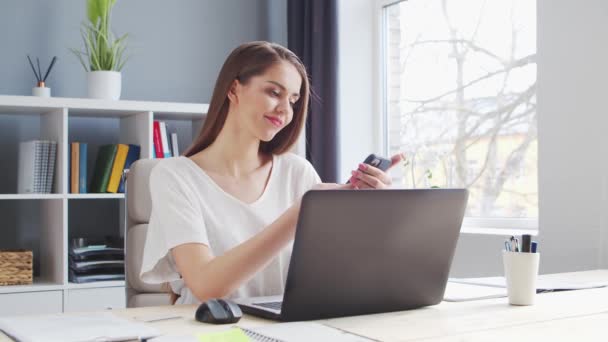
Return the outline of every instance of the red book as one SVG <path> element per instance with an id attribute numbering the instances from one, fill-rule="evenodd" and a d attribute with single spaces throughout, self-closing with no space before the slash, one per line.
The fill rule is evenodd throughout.
<path id="1" fill-rule="evenodd" d="M 162 146 L 160 127 L 160 125 L 159 121 L 154 121 L 153 124 L 153 138 L 155 154 L 156 158 L 163 158 L 164 156 Z"/>

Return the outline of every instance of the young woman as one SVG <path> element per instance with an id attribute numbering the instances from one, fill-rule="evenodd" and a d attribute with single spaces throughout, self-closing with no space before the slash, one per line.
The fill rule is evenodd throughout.
<path id="1" fill-rule="evenodd" d="M 202 302 L 210 298 L 274 295 L 283 293 L 301 197 L 307 191 L 314 188 L 382 188 L 390 185 L 390 176 L 370 166 L 361 166 L 353 174 L 351 185 L 322 184 L 312 165 L 303 158 L 288 152 L 296 141 L 304 125 L 309 97 L 309 86 L 306 70 L 296 55 L 282 46 L 266 42 L 251 42 L 239 46 L 227 58 L 218 76 L 204 125 L 198 137 L 182 156 L 165 160 L 158 164 L 151 174 L 150 185 L 152 210 L 144 252 L 141 277 L 147 283 L 169 283 L 178 304 Z M 401 160 L 401 156 L 394 156 L 393 164 Z"/>

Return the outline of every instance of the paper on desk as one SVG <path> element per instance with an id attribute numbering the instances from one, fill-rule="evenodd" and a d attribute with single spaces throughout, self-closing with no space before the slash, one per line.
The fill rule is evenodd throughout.
<path id="1" fill-rule="evenodd" d="M 132 339 L 148 338 L 160 335 L 159 331 L 142 323 L 134 322 L 116 316 L 111 313 L 90 313 L 77 315 L 68 315 L 64 314 L 10 317 L 0 317 L 0 329 L 12 338 L 23 342 L 36 341 L 62 342 L 77 341 L 120 341 Z"/>
<path id="2" fill-rule="evenodd" d="M 479 285 L 475 284 L 476 285 L 454 282 L 449 281 L 447 284 L 443 301 L 455 302 L 486 299 L 506 297 L 507 293 L 506 288 Z"/>
<path id="3" fill-rule="evenodd" d="M 250 340 L 247 336 L 241 329 L 237 328 L 232 328 L 227 330 L 216 332 L 205 333 L 201 333 L 197 334 L 197 338 L 199 342 L 249 342 Z"/>
<path id="4" fill-rule="evenodd" d="M 574 290 L 596 288 L 608 286 L 608 282 L 588 281 L 565 280 L 557 279 L 553 276 L 547 276 L 539 275 L 537 282 L 537 291 L 544 291 Z M 505 277 L 486 277 L 484 278 L 450 278 L 449 282 L 474 285 L 482 285 L 487 287 L 506 288 Z"/>

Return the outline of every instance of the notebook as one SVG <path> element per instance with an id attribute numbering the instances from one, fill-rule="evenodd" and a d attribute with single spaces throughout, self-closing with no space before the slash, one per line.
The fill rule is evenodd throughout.
<path id="1" fill-rule="evenodd" d="M 77 315 L 62 314 L 13 317 L 0 317 L 0 330 L 15 340 L 23 342 L 34 341 L 59 342 L 82 341 L 119 341 L 148 338 L 161 335 L 158 330 L 143 323 L 135 322 L 124 319 L 109 313 L 90 313 Z"/>
<path id="2" fill-rule="evenodd" d="M 373 340 L 316 322 L 293 322 L 291 323 L 279 323 L 252 328 L 234 327 L 225 330 L 193 335 L 165 335 L 149 340 L 149 342 L 220 342 L 239 342 L 243 341 L 266 342 L 300 342 L 321 341 L 344 342 L 368 342 Z"/>

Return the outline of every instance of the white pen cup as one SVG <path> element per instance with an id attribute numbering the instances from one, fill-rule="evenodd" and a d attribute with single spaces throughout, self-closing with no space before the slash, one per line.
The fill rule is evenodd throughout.
<path id="1" fill-rule="evenodd" d="M 540 257 L 540 253 L 513 252 L 507 251 L 503 251 L 503 257 L 504 273 L 506 281 L 509 305 L 533 305 L 535 301 L 536 291 L 536 285 L 538 274 Z"/>

